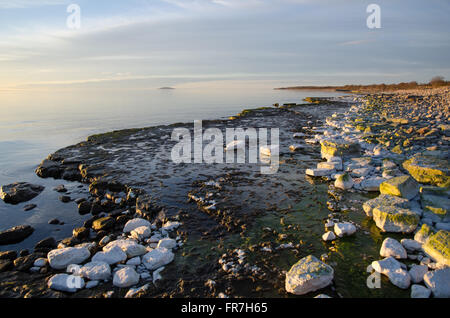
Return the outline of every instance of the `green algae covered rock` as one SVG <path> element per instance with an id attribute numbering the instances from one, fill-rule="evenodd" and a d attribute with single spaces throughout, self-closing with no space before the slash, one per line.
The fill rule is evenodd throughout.
<path id="1" fill-rule="evenodd" d="M 340 141 L 323 140 L 320 142 L 321 146 L 321 152 L 322 158 L 326 158 L 326 159 L 337 156 L 341 157 L 343 156 L 355 154 L 360 154 L 361 148 L 359 144 L 355 143 Z"/>
<path id="2" fill-rule="evenodd" d="M 419 222 L 420 218 L 416 213 L 411 210 L 394 206 L 378 206 L 373 209 L 373 218 L 378 228 L 386 232 L 394 232 L 409 233 L 415 230 Z"/>
<path id="3" fill-rule="evenodd" d="M 397 196 L 402 197 L 407 199 L 411 199 L 415 197 L 419 192 L 419 187 L 417 183 L 410 176 L 401 176 L 390 179 L 384 182 L 380 186 L 380 193 L 383 194 Z"/>
<path id="4" fill-rule="evenodd" d="M 301 295 L 321 289 L 331 284 L 334 277 L 334 271 L 332 267 L 322 262 L 313 255 L 308 256 L 303 258 L 295 264 L 294 264 L 286 275 L 285 287 L 287 292 L 297 295 Z"/>
<path id="5" fill-rule="evenodd" d="M 421 196 L 421 200 L 422 206 L 424 210 L 429 211 L 443 218 L 447 215 L 449 207 L 450 207 L 450 201 L 446 196 L 442 196 L 426 194 L 422 194 Z"/>
<path id="6" fill-rule="evenodd" d="M 450 165 L 447 156 L 437 154 L 436 156 L 432 155 L 422 154 L 416 154 L 411 158 L 403 162 L 403 166 L 411 175 L 415 180 L 421 183 L 436 185 L 440 187 L 450 187 L 450 175 L 449 177 Z"/>
<path id="7" fill-rule="evenodd" d="M 433 258 L 436 262 L 444 264 L 450 266 L 450 232 L 444 230 L 442 230 L 433 235 L 428 238 L 423 246 L 424 251 Z"/>
<path id="8" fill-rule="evenodd" d="M 395 196 L 388 195 L 384 194 L 382 194 L 377 197 L 373 199 L 369 200 L 364 203 L 363 204 L 363 209 L 365 212 L 367 216 L 372 217 L 373 215 L 372 213 L 373 209 L 379 206 L 396 206 L 402 208 L 409 208 L 410 206 L 409 200 Z"/>
<path id="9" fill-rule="evenodd" d="M 425 243 L 430 236 L 434 233 L 430 226 L 426 224 L 423 224 L 421 228 L 415 233 L 414 240 L 419 242 L 423 244 L 424 243 Z"/>

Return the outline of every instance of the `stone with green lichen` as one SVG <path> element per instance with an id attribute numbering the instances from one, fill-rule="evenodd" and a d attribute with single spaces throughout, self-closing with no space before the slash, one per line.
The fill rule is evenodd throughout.
<path id="1" fill-rule="evenodd" d="M 416 229 L 420 219 L 419 215 L 413 211 L 409 209 L 396 207 L 397 206 L 376 206 L 372 211 L 374 220 L 378 228 L 386 232 L 393 232 L 410 233 Z"/>
<path id="2" fill-rule="evenodd" d="M 409 208 L 410 204 L 409 200 L 402 198 L 394 196 L 383 194 L 382 194 L 377 197 L 373 199 L 369 200 L 364 203 L 363 204 L 363 209 L 365 212 L 367 216 L 372 217 L 373 215 L 372 210 L 378 206 L 396 206 L 402 208 Z"/>
<path id="3" fill-rule="evenodd" d="M 434 154 L 417 154 L 412 157 L 404 162 L 403 166 L 412 176 L 415 180 L 421 183 L 436 185 L 440 187 L 450 187 L 450 175 L 449 177 L 450 165 L 448 159 L 445 154 L 439 153 Z"/>
<path id="4" fill-rule="evenodd" d="M 434 233 L 430 226 L 426 224 L 423 224 L 421 228 L 415 233 L 414 240 L 419 242 L 423 244 L 424 243 L 425 243 L 429 236 L 433 234 Z"/>
<path id="5" fill-rule="evenodd" d="M 443 218 L 447 215 L 449 207 L 450 207 L 450 201 L 446 196 L 442 196 L 426 194 L 421 194 L 421 200 L 422 206 L 424 210 L 429 211 Z"/>
<path id="6" fill-rule="evenodd" d="M 380 193 L 389 195 L 398 196 L 408 199 L 413 199 L 419 192 L 419 187 L 417 183 L 410 176 L 401 176 L 392 178 L 384 182 L 380 186 Z"/>
<path id="7" fill-rule="evenodd" d="M 286 275 L 285 286 L 287 292 L 298 295 L 301 295 L 321 289 L 331 284 L 334 277 L 334 271 L 332 267 L 322 262 L 313 255 L 308 256 L 303 258 L 295 264 L 294 264 Z"/>
<path id="8" fill-rule="evenodd" d="M 444 230 L 442 230 L 433 235 L 428 238 L 423 246 L 423 250 L 437 262 L 450 266 L 450 232 Z"/>
<path id="9" fill-rule="evenodd" d="M 340 141 L 323 140 L 320 142 L 321 146 L 321 152 L 322 158 L 330 158 L 336 156 L 342 157 L 343 156 L 347 156 L 353 154 L 359 154 L 361 150 L 359 143 L 354 143 L 350 142 Z"/>
<path id="10" fill-rule="evenodd" d="M 394 153 L 401 154 L 403 153 L 402 147 L 400 145 L 396 145 L 395 147 L 390 150 Z"/>

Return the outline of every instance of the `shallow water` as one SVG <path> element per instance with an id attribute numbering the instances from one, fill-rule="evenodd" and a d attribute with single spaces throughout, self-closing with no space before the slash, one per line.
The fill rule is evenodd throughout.
<path id="1" fill-rule="evenodd" d="M 40 239 L 50 236 L 60 239 L 70 236 L 73 228 L 81 225 L 88 216 L 79 216 L 74 202 L 64 204 L 58 200 L 59 194 L 53 191 L 53 187 L 62 183 L 68 188 L 73 199 L 83 190 L 78 188 L 79 184 L 58 180 L 38 178 L 34 173 L 34 168 L 49 154 L 60 148 L 82 141 L 89 135 L 119 129 L 142 127 L 179 122 L 191 122 L 197 119 L 214 119 L 231 116 L 246 108 L 270 106 L 274 103 L 301 103 L 306 96 L 339 96 L 343 93 L 274 90 L 269 87 L 253 87 L 242 89 L 192 88 L 169 90 L 154 89 L 134 91 L 114 90 L 86 90 L 20 91 L 0 92 L 0 181 L 1 185 L 19 181 L 25 181 L 45 185 L 45 191 L 33 200 L 17 205 L 6 204 L 0 200 L 0 230 L 23 224 L 30 224 L 35 228 L 35 232 L 23 242 L 9 246 L 0 246 L 0 250 L 30 248 Z M 53 226 L 46 223 L 54 217 L 66 223 L 62 226 Z M 32 211 L 24 212 L 23 205 L 34 203 L 39 206 Z"/>

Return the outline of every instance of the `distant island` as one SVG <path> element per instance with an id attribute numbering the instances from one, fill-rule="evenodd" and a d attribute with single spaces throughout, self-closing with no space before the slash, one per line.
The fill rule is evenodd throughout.
<path id="1" fill-rule="evenodd" d="M 411 89 L 428 88 L 435 88 L 439 87 L 450 86 L 450 81 L 446 81 L 442 76 L 436 76 L 428 83 L 419 83 L 415 81 L 409 82 L 404 82 L 396 84 L 383 84 L 357 85 L 329 86 L 299 86 L 287 87 L 275 88 L 275 90 L 320 90 L 350 92 L 377 92 L 394 91 Z"/>
<path id="2" fill-rule="evenodd" d="M 160 87 L 162 88 L 158 88 L 160 89 L 167 90 L 171 90 L 176 88 L 170 87 Z"/>

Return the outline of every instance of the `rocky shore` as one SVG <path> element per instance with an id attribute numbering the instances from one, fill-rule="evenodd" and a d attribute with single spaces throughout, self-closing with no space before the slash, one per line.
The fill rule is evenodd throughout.
<path id="1" fill-rule="evenodd" d="M 33 252 L 0 251 L 0 297 L 291 297 L 295 295 L 314 297 L 404 296 L 404 289 L 410 297 L 449 297 L 450 264 L 449 167 L 449 89 L 343 97 L 338 99 L 309 99 L 307 104 L 292 104 L 246 111 L 229 119 L 203 122 L 204 128 L 247 127 L 280 127 L 280 170 L 275 176 L 262 175 L 258 166 L 247 164 L 234 165 L 174 164 L 169 158 L 174 142 L 169 139 L 173 128 L 185 127 L 193 131 L 193 124 L 178 124 L 113 132 L 89 137 L 87 141 L 60 150 L 48 157 L 35 171 L 39 177 L 61 179 L 89 184 L 89 192 L 79 199 L 65 198 L 63 185 L 56 189 L 61 201 L 73 202 L 79 213 L 92 216 L 80 227 L 74 228 L 72 236 L 58 242 L 52 237 L 37 243 Z M 42 191 L 41 186 L 19 183 L 2 187 L 1 195 L 12 203 L 26 201 Z M 26 239 L 33 229 L 26 225 L 0 232 L 0 244 Z M 366 277 L 380 273 L 381 292 L 366 285 Z"/>

